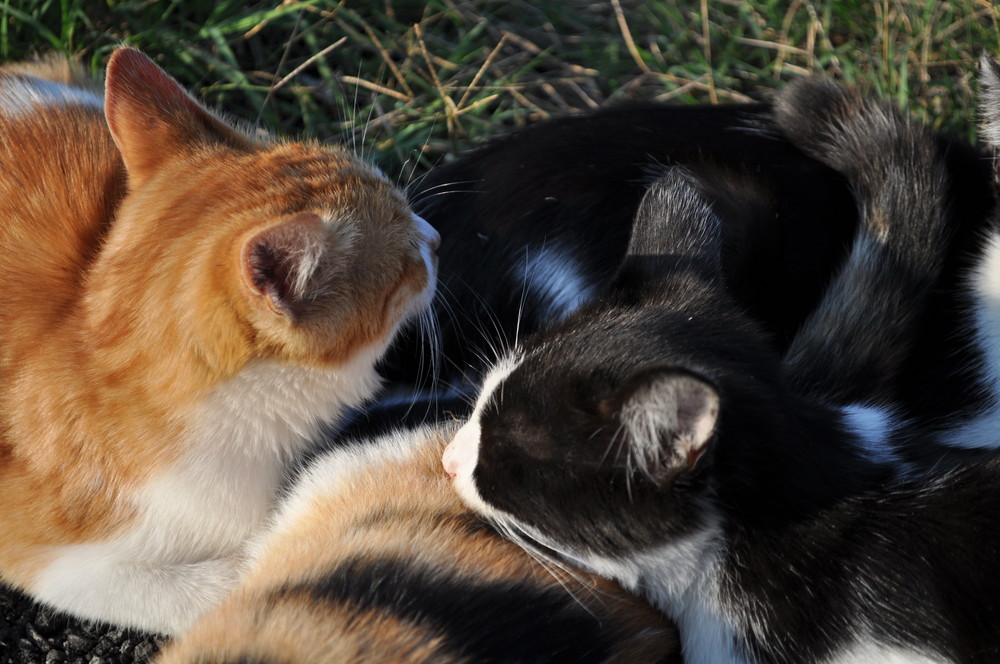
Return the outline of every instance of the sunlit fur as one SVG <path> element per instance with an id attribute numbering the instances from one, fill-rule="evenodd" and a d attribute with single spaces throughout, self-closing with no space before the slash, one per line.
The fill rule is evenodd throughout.
<path id="1" fill-rule="evenodd" d="M 306 663 L 393 662 L 669 662 L 678 650 L 673 629 L 642 603 L 630 598 L 612 584 L 582 572 L 545 567 L 484 525 L 457 500 L 438 461 L 454 426 L 393 433 L 375 441 L 355 443 L 317 459 L 304 473 L 276 516 L 271 530 L 255 545 L 253 565 L 235 592 L 161 655 L 160 664 L 262 662 Z"/>
<path id="2" fill-rule="evenodd" d="M 966 381 L 980 387 L 980 396 L 985 403 L 968 418 L 944 433 L 943 437 L 948 443 L 970 448 L 1000 448 L 1000 205 L 993 212 L 990 228 L 976 253 L 974 266 L 968 270 L 966 286 L 971 293 L 972 305 L 967 328 L 978 352 L 968 371 L 962 374 Z M 985 54 L 981 57 L 979 82 L 980 88 L 979 110 L 981 122 L 980 132 L 994 153 L 994 185 L 1000 184 L 1000 68 L 1000 62 Z"/>
<path id="3" fill-rule="evenodd" d="M 0 579 L 80 616 L 175 633 L 216 600 L 235 578 L 243 543 L 266 517 L 287 456 L 307 443 L 322 423 L 371 395 L 379 383 L 372 367 L 401 323 L 428 304 L 435 285 L 436 232 L 410 212 L 400 191 L 347 151 L 242 133 L 202 108 L 164 72 L 136 50 L 119 49 L 109 63 L 102 105 L 90 87 L 52 93 L 81 79 L 64 64 L 50 62 L 0 73 L 0 488 Z"/>
<path id="4" fill-rule="evenodd" d="M 861 317 L 858 325 L 842 324 L 843 337 L 816 341 L 812 348 L 830 348 L 829 358 L 780 358 L 735 301 L 720 266 L 719 217 L 699 200 L 698 181 L 676 168 L 650 188 L 638 213 L 627 255 L 609 292 L 559 323 L 526 339 L 490 373 L 470 419 L 443 454 L 443 464 L 464 502 L 535 550 L 605 576 L 642 595 L 678 623 L 687 664 L 853 664 L 864 661 L 921 664 L 994 662 L 1000 658 L 1000 580 L 993 572 L 1000 543 L 1000 453 L 941 446 L 937 430 L 905 429 L 905 445 L 932 453 L 908 460 L 894 444 L 903 425 L 892 411 L 866 403 L 831 406 L 847 396 L 833 374 L 823 388 L 824 373 L 841 365 L 849 376 L 865 377 L 864 358 L 882 362 L 879 371 L 895 371 L 904 357 L 875 358 L 867 347 L 843 361 L 833 354 L 858 342 L 904 343 L 915 325 L 908 310 L 895 308 L 898 293 L 926 297 L 926 285 L 907 286 L 937 268 L 919 261 L 942 250 L 950 169 L 933 133 L 887 106 L 821 80 L 804 80 L 784 91 L 781 122 L 805 149 L 837 163 L 857 194 L 862 228 L 843 275 L 832 283 L 834 308 L 820 314 L 834 326 L 833 309 Z M 853 313 L 847 305 L 862 283 L 885 290 L 887 300 Z M 819 379 L 804 396 L 789 366 Z M 869 263 L 878 255 L 907 259 L 880 273 Z M 890 329 L 864 330 L 868 322 Z"/>

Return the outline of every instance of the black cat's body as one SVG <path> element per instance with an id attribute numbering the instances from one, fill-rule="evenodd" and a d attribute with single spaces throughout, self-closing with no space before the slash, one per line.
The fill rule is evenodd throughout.
<path id="1" fill-rule="evenodd" d="M 780 138 L 769 119 L 769 105 L 691 106 L 632 104 L 540 123 L 492 142 L 451 163 L 436 168 L 410 188 L 409 196 L 417 212 L 440 231 L 443 239 L 439 252 L 439 294 L 434 309 L 441 336 L 440 380 L 445 383 L 479 382 L 482 373 L 499 352 L 549 321 L 558 320 L 597 294 L 609 281 L 625 252 L 634 215 L 645 189 L 665 165 L 686 164 L 708 182 L 708 193 L 723 213 L 723 262 L 739 301 L 764 325 L 778 347 L 783 349 L 816 302 L 849 243 L 856 217 L 854 201 L 841 177 Z M 427 388 L 430 367 L 413 360 L 427 357 L 416 334 L 400 340 L 384 364 L 384 373 L 395 386 Z M 729 203 L 733 190 L 752 205 L 735 207 Z"/>
<path id="2" fill-rule="evenodd" d="M 579 564 L 641 593 L 679 624 L 687 664 L 817 664 L 991 662 L 1000 660 L 1000 577 L 994 570 L 1000 550 L 1000 451 L 981 450 L 972 463 L 940 442 L 953 443 L 869 402 L 870 395 L 892 395 L 917 351 L 910 345 L 893 354 L 860 390 L 835 378 L 836 356 L 813 361 L 795 351 L 836 352 L 836 340 L 808 322 L 785 361 L 734 298 L 721 265 L 720 221 L 689 182 L 691 175 L 674 170 L 650 190 L 641 206 L 627 255 L 607 293 L 562 322 L 528 339 L 489 374 L 474 412 L 445 454 L 444 464 L 467 503 L 537 552 Z M 896 300 L 873 312 L 872 324 L 889 330 L 864 330 L 867 310 L 849 311 L 843 298 L 853 275 L 837 278 L 824 302 L 860 321 L 832 321 L 848 352 L 872 338 L 879 344 L 908 343 L 939 281 L 947 276 L 950 224 L 948 158 L 930 133 L 887 110 L 823 85 L 809 84 L 789 92 L 779 120 L 789 127 L 789 111 L 810 119 L 792 139 L 825 155 L 830 147 L 852 146 L 857 159 L 840 163 L 859 196 L 862 226 L 847 271 Z M 871 256 L 903 258 L 888 271 L 871 270 Z M 841 364 L 853 378 L 866 377 L 867 366 L 848 357 Z M 901 263 L 917 270 L 924 259 L 932 260 L 925 273 L 897 269 Z M 919 300 L 912 309 L 894 310 L 909 295 Z M 934 450 L 917 464 L 907 450 Z M 914 248 L 937 237 L 939 247 Z M 825 98 L 823 109 L 807 102 Z"/>
<path id="3" fill-rule="evenodd" d="M 439 255 L 439 293 L 433 314 L 440 333 L 439 354 L 428 353 L 419 336 L 403 334 L 382 367 L 395 396 L 431 389 L 432 362 L 436 362 L 439 388 L 476 386 L 490 361 L 516 341 L 595 297 L 606 287 L 625 253 L 633 219 L 641 197 L 653 175 L 665 166 L 684 164 L 702 181 L 702 191 L 722 221 L 722 268 L 734 299 L 760 324 L 773 348 L 788 350 L 850 249 L 857 216 L 854 199 L 841 174 L 796 148 L 774 124 L 770 105 L 703 107 L 637 104 L 544 122 L 492 142 L 451 163 L 438 167 L 411 187 L 409 194 L 418 212 L 442 233 Z M 927 286 L 904 327 L 914 331 L 912 340 L 893 352 L 919 361 L 900 361 L 877 381 L 860 381 L 851 396 L 894 407 L 901 416 L 919 419 L 922 426 L 948 427 L 957 412 L 980 412 L 987 402 L 964 368 L 976 365 L 978 351 L 955 338 L 967 324 L 962 315 L 969 307 L 965 282 L 993 202 L 990 167 L 982 152 L 939 134 L 934 139 L 950 176 L 944 190 L 948 229 L 937 280 Z M 829 366 L 809 365 L 799 374 L 804 381 L 825 381 L 836 369 L 836 360 Z M 809 348 L 818 342 L 802 339 L 798 346 Z"/>

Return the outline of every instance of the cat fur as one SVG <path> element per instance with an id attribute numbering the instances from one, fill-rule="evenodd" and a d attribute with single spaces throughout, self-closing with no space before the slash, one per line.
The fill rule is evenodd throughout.
<path id="1" fill-rule="evenodd" d="M 437 232 L 411 212 L 401 192 L 348 152 L 242 132 L 208 111 L 139 51 L 122 47 L 109 60 L 103 95 L 54 60 L 0 71 L 0 384 L 0 579 L 76 616 L 171 634 L 178 633 L 236 582 L 246 540 L 264 523 L 289 457 L 307 444 L 323 423 L 370 397 L 379 383 L 373 366 L 402 322 L 428 305 L 435 286 Z"/>
<path id="2" fill-rule="evenodd" d="M 858 406 L 834 407 L 825 398 L 800 394 L 759 328 L 734 302 L 720 270 L 719 220 L 699 193 L 690 174 L 676 170 L 649 191 L 639 212 L 629 251 L 608 294 L 552 328 L 526 340 L 491 371 L 471 417 L 446 450 L 443 463 L 465 503 L 531 548 L 613 579 L 645 597 L 679 624 L 685 662 L 835 664 L 876 661 L 913 664 L 996 661 L 1000 653 L 1000 582 L 993 569 L 1000 542 L 1000 457 L 987 452 L 974 464 L 946 454 L 916 472 L 899 461 L 889 444 L 895 426 L 884 418 L 859 416 Z M 784 103 L 798 104 L 816 144 L 861 147 L 852 176 L 868 238 L 937 237 L 931 228 L 896 231 L 895 224 L 941 224 L 933 199 L 945 185 L 947 170 L 926 130 L 887 109 L 824 83 L 809 82 L 788 92 Z M 913 431 L 914 445 L 936 445 L 934 433 Z M 878 173 L 931 188 L 910 190 Z M 882 160 L 865 157 L 889 146 Z M 826 99 L 822 109 L 808 102 Z"/>
<path id="3" fill-rule="evenodd" d="M 851 250 L 858 216 L 849 181 L 814 154 L 804 154 L 776 123 L 774 106 L 769 103 L 711 106 L 630 103 L 541 122 L 493 140 L 451 162 L 437 166 L 407 189 L 416 210 L 442 232 L 439 297 L 434 301 L 434 319 L 441 335 L 440 353 L 429 358 L 419 335 L 406 331 L 398 338 L 383 364 L 395 400 L 432 387 L 435 370 L 444 390 L 480 385 L 487 367 L 517 341 L 601 294 L 624 257 L 635 212 L 645 190 L 663 168 L 682 164 L 696 175 L 722 224 L 723 268 L 734 298 L 761 324 L 779 353 L 788 350 Z M 963 373 L 955 375 L 956 358 L 973 362 L 977 352 L 956 341 L 968 303 L 966 277 L 994 204 L 991 169 L 985 153 L 947 134 L 935 132 L 934 139 L 949 174 L 945 196 L 948 228 L 939 277 L 926 294 L 926 306 L 910 316 L 918 330 L 910 355 L 921 362 L 903 362 L 896 379 L 868 385 L 867 400 L 894 408 L 926 425 L 947 421 L 958 410 L 979 408 L 980 395 Z M 945 388 L 918 378 L 929 370 Z"/>
<path id="4" fill-rule="evenodd" d="M 995 449 L 1000 446 L 1000 297 L 1000 202 L 974 251 L 970 252 L 972 264 L 963 272 L 966 301 L 958 321 L 965 344 L 957 353 L 953 348 L 947 348 L 955 357 L 956 369 L 941 382 L 940 390 L 947 393 L 956 381 L 963 381 L 967 387 L 961 394 L 970 394 L 958 418 L 943 418 L 936 426 L 942 442 L 974 451 Z M 982 121 L 981 132 L 995 155 L 992 161 L 995 187 L 1000 191 L 1000 162 L 996 157 L 1000 143 L 1000 66 L 995 59 L 984 54 L 980 64 L 980 113 Z"/>
<path id="5" fill-rule="evenodd" d="M 407 188 L 416 211 L 442 232 L 439 294 L 432 306 L 441 341 L 439 357 L 420 352 L 425 342 L 416 333 L 403 331 L 381 365 L 391 387 L 407 398 L 416 391 L 478 386 L 491 362 L 522 337 L 569 314 L 606 288 L 625 252 L 634 215 L 646 187 L 666 165 L 685 164 L 713 185 L 710 194 L 722 206 L 732 188 L 754 192 L 757 202 L 753 207 L 726 210 L 724 233 L 726 270 L 739 286 L 739 297 L 774 335 L 774 343 L 782 349 L 813 306 L 843 254 L 855 222 L 855 206 L 845 182 L 833 170 L 801 153 L 775 132 L 767 104 L 708 106 L 632 103 L 542 122 L 497 138 L 451 162 L 437 166 Z"/>
<path id="6" fill-rule="evenodd" d="M 389 662 L 395 663 L 452 662 L 676 662 L 679 646 L 674 628 L 655 611 L 599 577 L 569 569 L 544 567 L 491 529 L 460 503 L 440 465 L 440 454 L 457 427 L 448 424 L 394 432 L 377 439 L 350 442 L 312 461 L 275 514 L 271 527 L 254 545 L 252 565 L 234 593 L 161 654 L 158 664 L 259 662 L 316 663 Z"/>
<path id="7" fill-rule="evenodd" d="M 969 234 L 953 219 L 964 212 L 949 193 L 960 174 L 951 168 L 948 145 L 926 139 L 921 146 L 940 167 L 935 175 L 911 167 L 905 161 L 913 152 L 889 143 L 879 147 L 851 145 L 849 136 L 838 146 L 813 128 L 815 116 L 827 107 L 823 86 L 794 85 L 776 107 L 776 123 L 794 145 L 847 176 L 862 202 L 872 197 L 864 192 L 900 187 L 894 194 L 881 193 L 882 206 L 872 210 L 890 220 L 918 219 L 918 223 L 881 224 L 875 234 L 860 226 L 850 255 L 817 308 L 798 331 L 785 359 L 792 381 L 803 391 L 838 405 L 852 404 L 867 419 L 880 419 L 897 427 L 897 454 L 916 465 L 934 464 L 945 450 L 935 445 L 907 443 L 913 432 L 931 432 L 953 454 L 964 454 L 969 460 L 1000 445 L 1000 344 L 995 337 L 1000 325 L 997 296 L 1000 237 L 1000 212 L 994 210 L 972 236 L 974 243 L 954 237 Z M 995 138 L 1000 120 L 997 101 L 1000 75 L 996 61 L 984 56 L 980 70 L 982 133 L 989 141 Z M 884 202 L 905 201 L 909 209 L 892 210 Z M 857 117 L 879 120 L 871 110 Z M 931 174 L 935 181 L 917 179 Z"/>

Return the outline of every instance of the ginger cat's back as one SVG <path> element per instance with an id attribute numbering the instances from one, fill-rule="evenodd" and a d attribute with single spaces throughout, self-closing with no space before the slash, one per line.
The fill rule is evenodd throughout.
<path id="1" fill-rule="evenodd" d="M 76 294 L 73 283 L 80 279 L 88 262 L 94 258 L 107 223 L 124 193 L 125 172 L 113 140 L 105 128 L 104 114 L 100 105 L 58 103 L 46 106 L 29 106 L 31 92 L 41 96 L 48 84 L 21 74 L 0 71 L 0 162 L 3 172 L 0 184 L 0 277 L 4 286 L 0 293 L 0 351 L 5 358 L 38 341 L 38 335 L 51 329 L 50 319 L 66 311 Z M 79 92 L 100 101 L 92 92 Z M 24 315 L 25 308 L 32 309 L 32 315 Z"/>
<path id="2" fill-rule="evenodd" d="M 76 287 L 99 248 L 108 223 L 125 191 L 126 174 L 112 137 L 107 131 L 99 96 L 78 88 L 81 103 L 67 103 L 74 95 L 51 98 L 52 82 L 5 70 L 0 73 L 0 237 L 0 382 L 14 392 L 19 368 L 44 352 L 45 340 L 57 335 L 65 319 L 72 316 L 80 290 Z M 66 469 L 43 449 L 20 450 L 9 434 L 0 436 L 1 467 L 0 498 L 6 507 L 0 512 L 0 525 L 10 541 L 3 556 L 5 566 L 19 564 L 25 555 L 28 542 L 51 542 L 63 539 L 63 532 L 49 533 L 60 525 L 84 538 L 109 527 L 107 501 L 88 500 L 86 509 L 62 504 L 60 493 L 78 490 L 60 476 Z M 3 398 L 5 422 L 14 409 Z M 33 513 L 35 518 L 23 519 L 24 513 Z M 43 69 L 41 73 L 60 73 Z"/>

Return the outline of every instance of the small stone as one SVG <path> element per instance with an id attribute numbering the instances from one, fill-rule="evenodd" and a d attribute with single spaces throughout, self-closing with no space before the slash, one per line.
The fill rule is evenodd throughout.
<path id="1" fill-rule="evenodd" d="M 157 653 L 158 647 L 150 641 L 141 641 L 135 645 L 133 652 L 134 660 L 137 664 L 147 662 Z"/>
<path id="2" fill-rule="evenodd" d="M 107 636 L 105 636 L 97 643 L 93 650 L 93 654 L 97 656 L 104 657 L 115 653 L 118 649 L 116 644 L 112 639 Z"/>
<path id="3" fill-rule="evenodd" d="M 65 644 L 68 651 L 75 654 L 79 653 L 80 654 L 89 652 L 93 647 L 94 643 L 93 640 L 76 634 L 69 634 L 65 640 Z"/>
<path id="4" fill-rule="evenodd" d="M 117 643 L 121 641 L 125 636 L 125 629 L 117 626 L 108 626 L 103 634 L 103 638 L 109 639 Z"/>
<path id="5" fill-rule="evenodd" d="M 65 615 L 50 611 L 44 610 L 38 612 L 34 624 L 39 633 L 48 637 L 53 636 L 61 632 L 65 629 L 67 621 Z"/>
<path id="6" fill-rule="evenodd" d="M 105 660 L 101 657 L 93 656 L 88 663 L 89 664 L 105 664 Z"/>
<path id="7" fill-rule="evenodd" d="M 65 655 L 61 652 L 57 650 L 51 650 L 46 654 L 45 664 L 62 664 L 65 660 Z"/>
<path id="8" fill-rule="evenodd" d="M 96 622 L 84 622 L 86 623 L 81 623 L 74 629 L 82 635 L 95 641 L 104 633 L 107 627 L 104 623 Z"/>
<path id="9" fill-rule="evenodd" d="M 47 652 L 53 648 L 44 635 L 40 634 L 33 624 L 28 623 L 25 630 L 30 640 L 33 641 L 42 652 Z"/>

